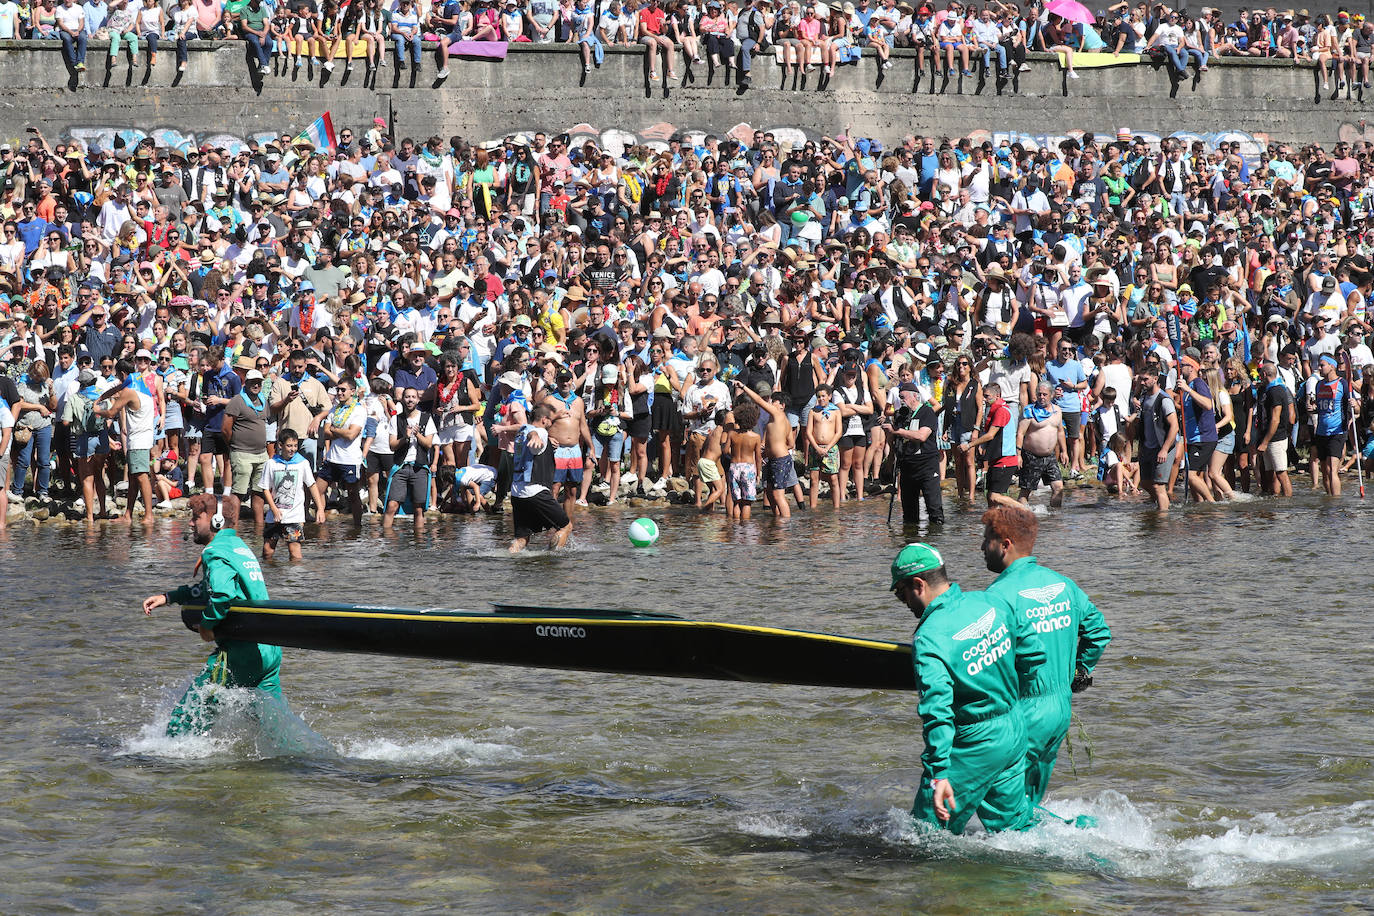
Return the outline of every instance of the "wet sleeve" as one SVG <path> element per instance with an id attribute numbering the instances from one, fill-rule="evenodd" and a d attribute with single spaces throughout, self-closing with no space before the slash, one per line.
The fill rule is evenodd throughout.
<path id="1" fill-rule="evenodd" d="M 918 711 L 921 718 L 925 745 L 921 760 L 932 779 L 946 779 L 955 731 L 953 700 L 953 684 L 946 660 L 931 643 L 918 637 L 914 643 L 913 661 L 916 683 L 920 696 Z"/>
<path id="2" fill-rule="evenodd" d="M 1101 612 L 1087 595 L 1075 585 L 1075 598 L 1081 609 L 1076 660 L 1076 668 L 1080 667 L 1091 673 L 1112 638 L 1112 634 Z"/>
<path id="3" fill-rule="evenodd" d="M 184 585 L 168 592 L 167 597 L 169 603 L 182 604 L 200 604 L 203 589 L 200 583 L 190 585 Z"/>

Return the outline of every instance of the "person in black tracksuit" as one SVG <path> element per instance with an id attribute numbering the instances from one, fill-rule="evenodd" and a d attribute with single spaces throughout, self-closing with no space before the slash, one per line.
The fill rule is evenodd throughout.
<path id="1" fill-rule="evenodd" d="M 917 524 L 920 519 L 918 500 L 924 499 L 928 524 L 943 524 L 944 516 L 940 486 L 939 463 L 941 459 L 937 438 L 937 416 L 929 404 L 921 400 L 918 387 L 913 382 L 904 382 L 899 389 L 902 404 L 887 428 L 888 435 L 893 437 L 904 524 Z"/>

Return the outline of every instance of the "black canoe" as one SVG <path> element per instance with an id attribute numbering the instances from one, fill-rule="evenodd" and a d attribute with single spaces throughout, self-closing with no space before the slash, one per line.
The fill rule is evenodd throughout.
<path id="1" fill-rule="evenodd" d="M 492 612 L 433 609 L 411 609 L 271 601 L 234 607 L 217 630 L 217 636 L 309 650 L 368 653 L 469 662 L 661 676 L 870 689 L 915 690 L 910 645 L 788 629 L 692 620 L 657 612 L 569 609 L 497 604 Z"/>

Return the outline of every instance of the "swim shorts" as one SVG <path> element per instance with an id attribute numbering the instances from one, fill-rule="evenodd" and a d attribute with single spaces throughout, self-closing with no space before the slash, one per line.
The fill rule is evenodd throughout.
<path id="1" fill-rule="evenodd" d="M 732 498 L 738 502 L 754 502 L 757 498 L 757 471 L 754 463 L 740 462 L 733 462 L 730 467 L 730 481 Z"/>
<path id="2" fill-rule="evenodd" d="M 580 483 L 583 478 L 584 463 L 580 444 L 569 446 L 557 446 L 555 450 L 553 480 L 557 483 L 565 482 Z"/>
<path id="3" fill-rule="evenodd" d="M 783 490 L 789 489 L 798 482 L 794 461 L 791 454 L 776 458 L 766 458 L 764 467 L 765 483 L 769 488 Z"/>
<path id="4" fill-rule="evenodd" d="M 1063 479 L 1056 455 L 1036 456 L 1023 451 L 1021 457 L 1021 468 L 1019 478 L 1019 485 L 1022 490 L 1033 491 L 1042 483 L 1049 484 Z"/>
<path id="5" fill-rule="evenodd" d="M 713 459 L 701 458 L 697 462 L 697 467 L 698 475 L 703 483 L 710 484 L 722 479 L 722 470 L 719 464 Z"/>
<path id="6" fill-rule="evenodd" d="M 838 444 L 833 446 L 822 456 L 813 449 L 808 450 L 808 458 L 807 471 L 818 471 L 825 476 L 839 473 L 839 451 Z"/>

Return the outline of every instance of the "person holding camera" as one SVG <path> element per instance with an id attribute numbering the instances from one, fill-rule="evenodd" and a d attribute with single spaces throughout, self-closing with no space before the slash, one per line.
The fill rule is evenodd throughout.
<path id="1" fill-rule="evenodd" d="M 330 395 L 322 383 L 308 371 L 308 352 L 299 348 L 291 352 L 288 358 L 288 370 L 274 380 L 269 396 L 272 415 L 279 430 L 291 429 L 300 436 L 300 452 L 310 461 L 312 468 L 318 466 L 318 436 L 320 426 L 328 415 L 331 405 Z"/>
<path id="2" fill-rule="evenodd" d="M 937 415 L 928 402 L 923 400 L 919 386 L 912 380 L 899 385 L 900 405 L 893 417 L 883 421 L 884 432 L 892 439 L 903 512 L 903 523 L 909 525 L 918 524 L 920 519 L 919 500 L 924 501 L 928 525 L 943 524 L 944 517 L 939 469 L 941 455 L 937 441 Z"/>

